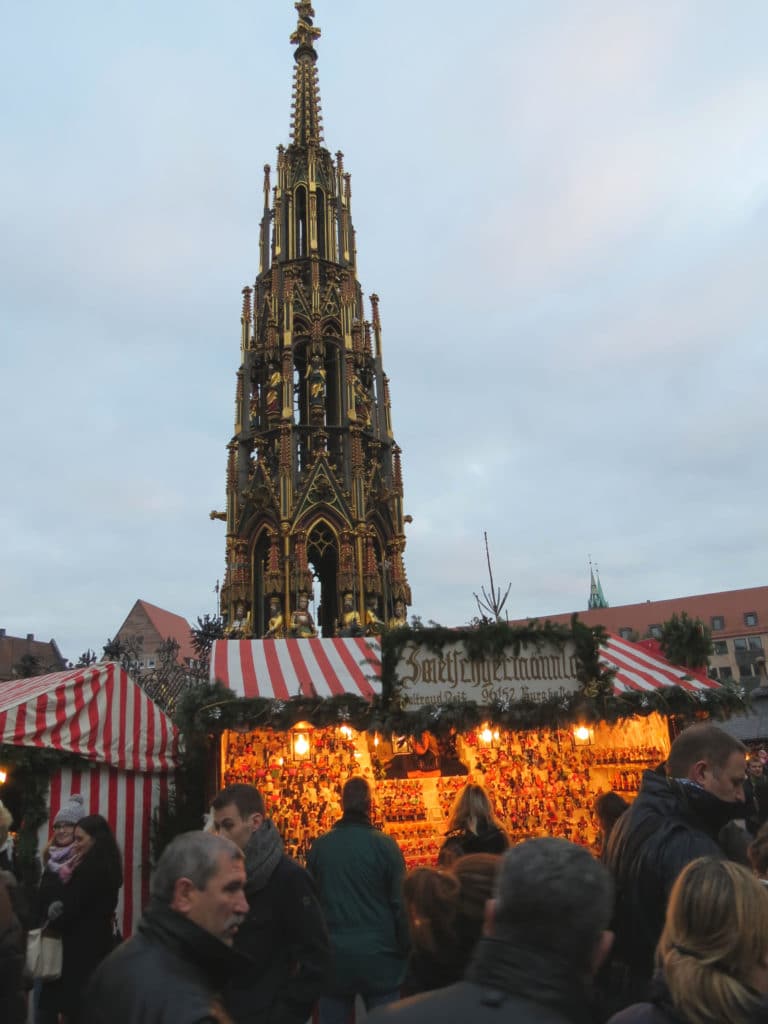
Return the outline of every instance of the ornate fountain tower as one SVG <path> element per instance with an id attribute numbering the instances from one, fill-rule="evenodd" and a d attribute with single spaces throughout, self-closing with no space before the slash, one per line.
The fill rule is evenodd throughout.
<path id="1" fill-rule="evenodd" d="M 341 151 L 333 158 L 323 143 L 315 44 L 320 34 L 311 2 L 297 1 L 298 24 L 290 39 L 295 46 L 291 144 L 278 147 L 274 188 L 269 165 L 264 167 L 264 210 L 261 222 L 259 272 L 253 288 L 243 288 L 240 368 L 237 374 L 234 435 L 228 446 L 226 513 L 210 514 L 227 522 L 226 570 L 220 604 L 230 636 L 276 636 L 348 633 L 403 619 L 411 598 L 403 561 L 405 546 L 401 454 L 392 433 L 388 379 L 384 371 L 378 296 L 371 294 L 371 321 L 365 318 L 362 290 L 356 275 L 356 243 L 351 217 L 351 187 Z M 306 608 L 313 595 L 320 599 L 313 624 Z"/>

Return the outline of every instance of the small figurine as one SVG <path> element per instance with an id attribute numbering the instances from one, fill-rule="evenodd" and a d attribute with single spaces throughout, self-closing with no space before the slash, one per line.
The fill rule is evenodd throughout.
<path id="1" fill-rule="evenodd" d="M 284 636 L 284 622 L 280 598 L 274 597 L 270 599 L 269 608 L 270 617 L 268 621 L 268 628 L 265 634 L 266 638 L 277 638 L 282 639 Z"/>
<path id="2" fill-rule="evenodd" d="M 291 636 L 299 638 L 312 638 L 318 636 L 312 616 L 308 609 L 309 598 L 306 592 L 302 591 L 298 597 L 298 608 L 291 614 L 290 627 Z"/>
<path id="3" fill-rule="evenodd" d="M 348 592 L 343 595 L 342 608 L 342 614 L 338 624 L 337 635 L 341 637 L 349 637 L 360 636 L 363 631 L 359 614 L 355 608 L 353 594 Z"/>

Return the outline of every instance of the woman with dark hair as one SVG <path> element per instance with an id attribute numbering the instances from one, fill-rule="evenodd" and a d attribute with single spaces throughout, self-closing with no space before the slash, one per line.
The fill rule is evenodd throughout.
<path id="1" fill-rule="evenodd" d="M 461 857 L 449 871 L 421 868 L 412 869 L 406 877 L 403 888 L 404 901 L 408 915 L 411 946 L 408 969 L 401 991 L 403 997 L 444 987 L 460 980 L 469 962 L 482 930 L 486 901 L 492 897 L 500 856 L 491 854 L 472 854 Z"/>
<path id="2" fill-rule="evenodd" d="M 628 803 L 617 793 L 610 791 L 598 795 L 594 802 L 594 811 L 600 825 L 600 859 L 604 862 L 609 838 L 612 830 L 618 820 L 629 807 Z"/>
<path id="3" fill-rule="evenodd" d="M 453 808 L 445 841 L 438 856 L 440 866 L 448 867 L 460 857 L 467 854 L 482 853 L 499 854 L 504 853 L 509 846 L 509 839 L 496 818 L 486 791 L 480 785 L 468 783 L 457 797 Z"/>
<path id="4" fill-rule="evenodd" d="M 78 1024 L 81 996 L 88 980 L 97 966 L 114 948 L 114 914 L 122 881 L 122 859 L 110 826 L 100 814 L 80 818 L 74 830 L 75 857 L 70 878 L 62 888 L 60 898 L 47 908 L 47 915 L 63 944 L 63 962 L 61 979 L 56 983 L 59 1014 L 63 1014 L 67 1024 Z"/>

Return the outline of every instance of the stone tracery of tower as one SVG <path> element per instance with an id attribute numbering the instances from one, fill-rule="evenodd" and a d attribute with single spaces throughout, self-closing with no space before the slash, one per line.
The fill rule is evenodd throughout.
<path id="1" fill-rule="evenodd" d="M 226 572 L 220 603 L 230 636 L 312 635 L 302 627 L 302 613 L 314 594 L 319 628 L 326 637 L 351 624 L 400 621 L 412 600 L 402 557 L 405 546 L 401 454 L 392 433 L 388 379 L 384 373 L 378 296 L 370 295 L 371 319 L 365 318 L 362 290 L 356 274 L 356 242 L 351 217 L 351 187 L 341 151 L 334 156 L 324 147 L 315 45 L 319 35 L 311 2 L 298 0 L 298 24 L 291 37 L 295 62 L 290 146 L 278 146 L 274 186 L 269 165 L 264 167 L 264 208 L 260 232 L 259 272 L 253 287 L 243 289 L 241 324 L 241 364 L 237 374 L 235 430 L 228 447 Z"/>

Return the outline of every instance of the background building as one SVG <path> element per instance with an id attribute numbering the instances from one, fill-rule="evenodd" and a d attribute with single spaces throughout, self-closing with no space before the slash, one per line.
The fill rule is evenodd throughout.
<path id="1" fill-rule="evenodd" d="M 177 663 L 188 668 L 195 665 L 196 654 L 192 642 L 190 625 L 186 618 L 138 599 L 113 639 L 111 643 L 119 642 L 131 650 L 135 663 L 135 667 L 141 670 L 154 670 L 160 667 L 162 646 L 170 639 L 178 644 Z"/>
<path id="2" fill-rule="evenodd" d="M 763 586 L 619 606 L 590 608 L 578 613 L 580 620 L 589 625 L 601 625 L 608 631 L 626 639 L 661 638 L 661 626 L 675 614 L 679 616 L 684 612 L 692 619 L 699 619 L 711 630 L 714 650 L 710 660 L 710 675 L 718 680 L 739 682 L 750 688 L 757 685 L 765 664 L 765 652 L 768 645 L 768 586 Z M 558 623 L 568 623 L 573 612 L 540 617 Z M 518 619 L 516 625 L 529 621 Z"/>
<path id="3" fill-rule="evenodd" d="M 0 628 L 0 681 L 61 671 L 68 666 L 54 639 L 47 642 L 35 640 L 34 633 L 28 633 L 25 638 L 8 636 L 5 628 Z"/>

